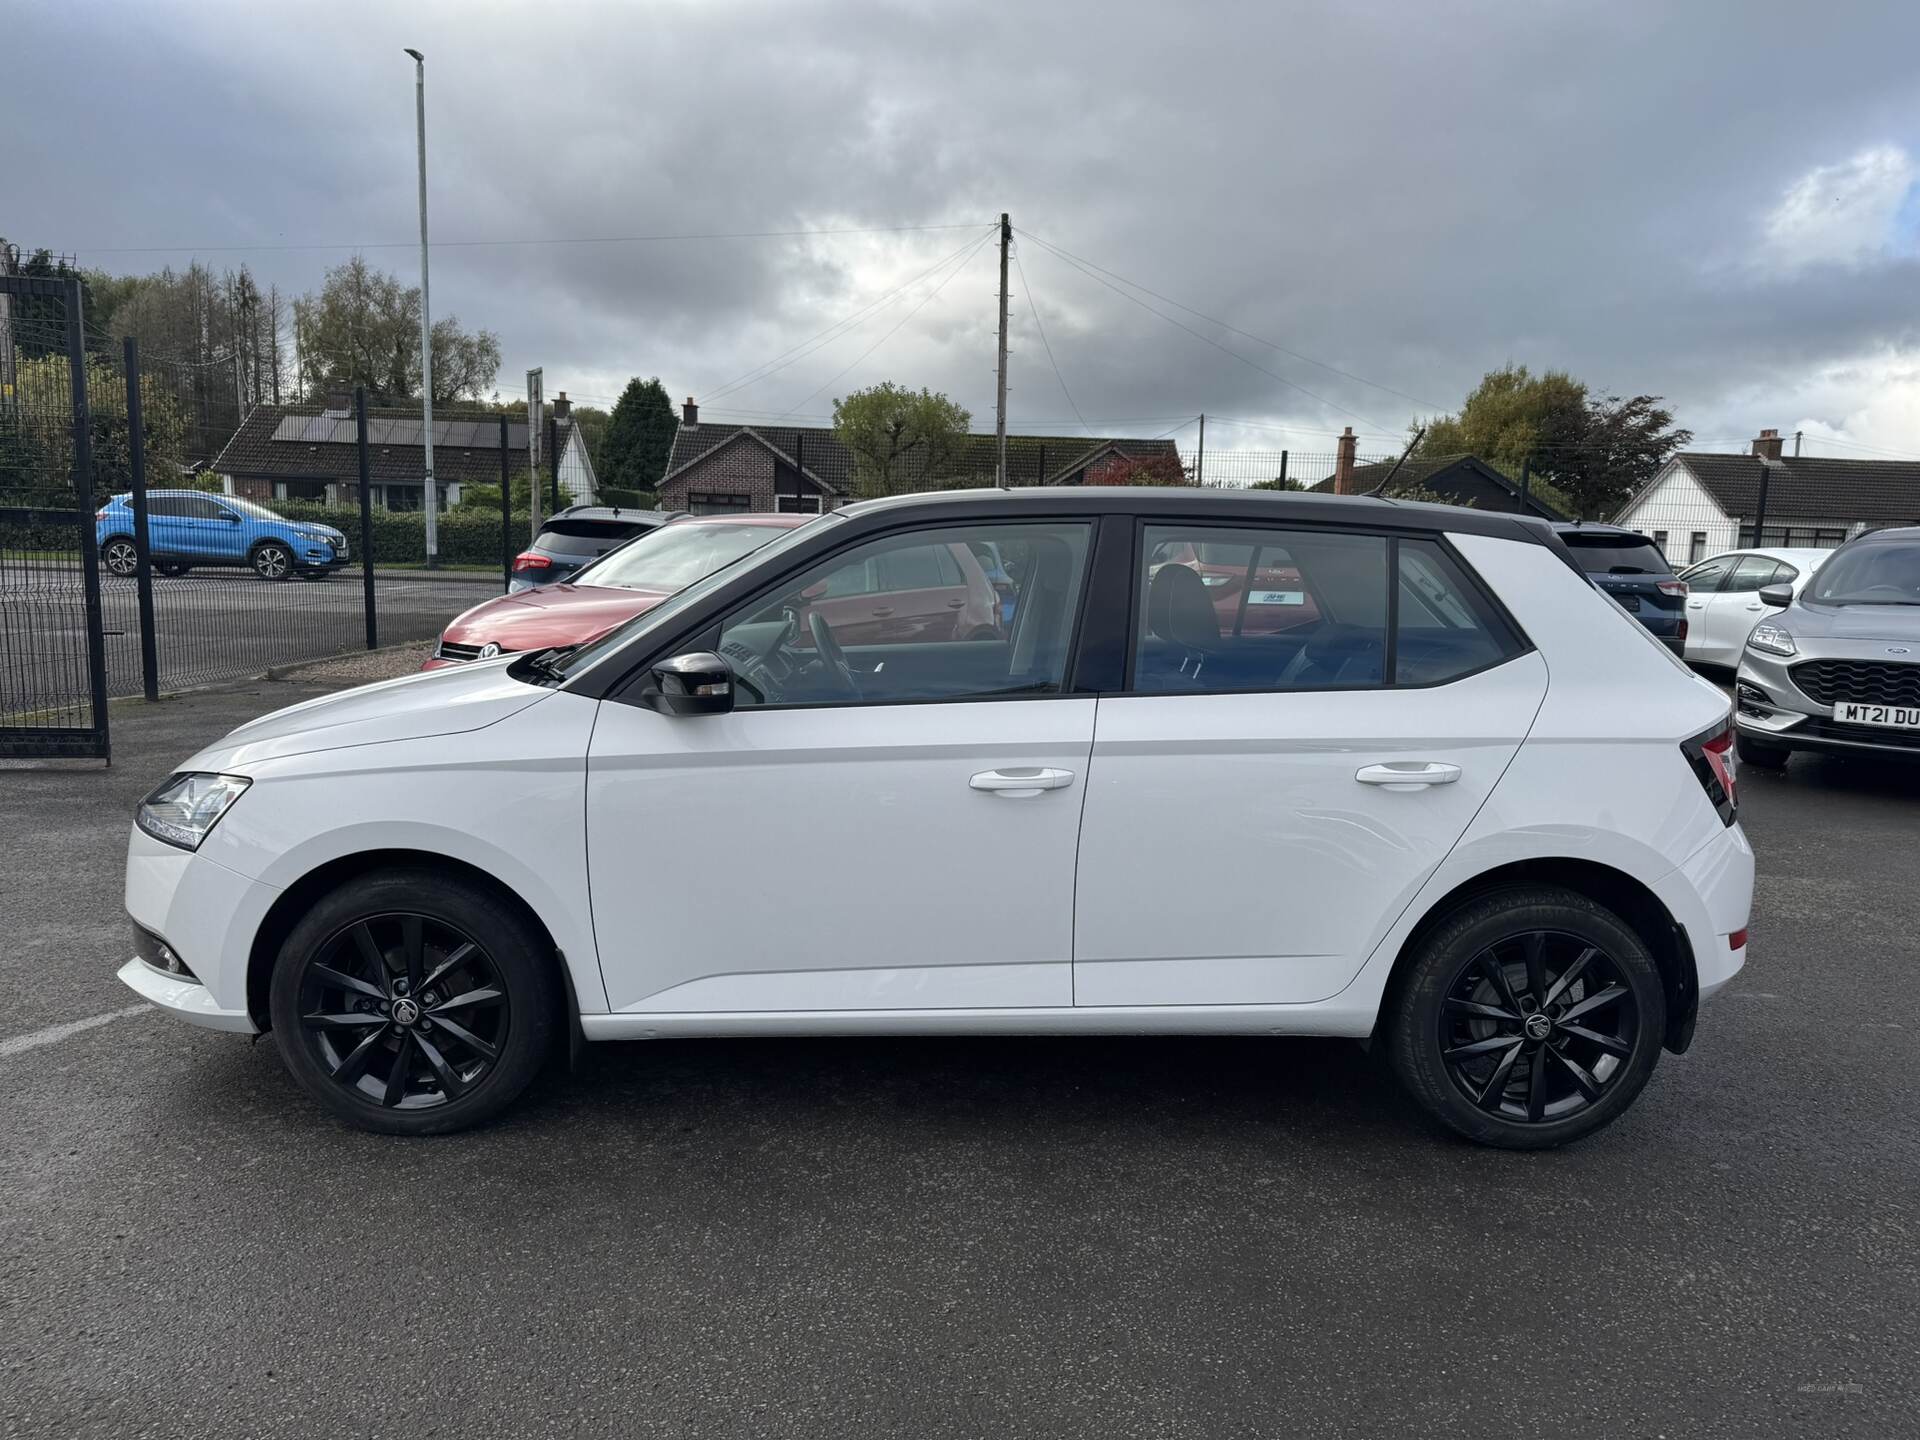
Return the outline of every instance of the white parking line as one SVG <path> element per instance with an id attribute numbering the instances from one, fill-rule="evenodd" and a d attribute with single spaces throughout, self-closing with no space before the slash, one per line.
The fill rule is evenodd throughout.
<path id="1" fill-rule="evenodd" d="M 0 1040 L 0 1058 L 6 1058 L 35 1048 L 57 1043 L 71 1036 L 154 1008 L 148 1004 L 142 1003 L 114 1011 Z"/>

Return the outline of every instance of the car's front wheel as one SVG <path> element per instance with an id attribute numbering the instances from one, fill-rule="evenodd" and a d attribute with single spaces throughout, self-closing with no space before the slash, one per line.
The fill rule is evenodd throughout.
<path id="1" fill-rule="evenodd" d="M 522 1093 L 551 1053 L 560 1004 L 547 947 L 518 912 L 494 893 L 467 880 L 423 870 L 350 880 L 320 900 L 287 936 L 272 976 L 269 1004 L 277 1045 L 293 1077 L 336 1116 L 359 1128 L 390 1134 L 424 1135 L 462 1130 L 490 1119 Z"/>
<path id="2" fill-rule="evenodd" d="M 252 567 L 260 578 L 273 581 L 284 580 L 293 572 L 294 558 L 286 547 L 277 543 L 269 542 L 256 547 L 252 556 Z"/>
<path id="3" fill-rule="evenodd" d="M 1775 746 L 1753 740 L 1743 733 L 1736 733 L 1736 754 L 1739 762 L 1759 768 L 1776 770 L 1786 767 L 1792 751 L 1784 747 Z"/>
<path id="4" fill-rule="evenodd" d="M 1440 923 L 1414 954 L 1388 1017 L 1391 1065 L 1408 1094 L 1433 1120 L 1479 1143 L 1518 1149 L 1550 1148 L 1581 1138 L 1613 1121 L 1633 1102 L 1657 1064 L 1666 1026 L 1665 990 L 1657 965 L 1639 937 L 1618 916 L 1580 893 L 1555 887 L 1531 886 L 1494 892 L 1468 903 Z"/>
<path id="5" fill-rule="evenodd" d="M 101 550 L 102 561 L 109 572 L 116 577 L 127 578 L 135 576 L 138 568 L 138 556 L 134 541 L 116 536 L 108 540 Z"/>

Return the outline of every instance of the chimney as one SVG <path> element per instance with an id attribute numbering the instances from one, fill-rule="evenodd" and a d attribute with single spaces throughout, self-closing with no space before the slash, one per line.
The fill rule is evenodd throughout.
<path id="1" fill-rule="evenodd" d="M 566 421 L 570 415 L 570 404 L 565 391 L 560 390 L 551 405 L 552 414 L 557 421 Z"/>
<path id="2" fill-rule="evenodd" d="M 683 425 L 687 428 L 697 428 L 698 422 L 698 407 L 693 398 L 689 396 L 684 403 L 683 410 Z"/>
<path id="3" fill-rule="evenodd" d="M 1761 429 L 1758 437 L 1752 443 L 1752 453 L 1754 457 L 1770 461 L 1779 461 L 1782 457 L 1783 442 L 1777 429 Z"/>
<path id="4" fill-rule="evenodd" d="M 330 389 L 325 395 L 322 412 L 331 415 L 347 415 L 353 413 L 354 405 L 352 392 L 342 389 Z M 373 403 L 373 397 L 369 395 L 369 404 Z"/>
<path id="5" fill-rule="evenodd" d="M 1354 475 L 1357 441 L 1351 426 L 1347 426 L 1338 440 L 1334 490 L 1336 494 L 1345 495 L 1354 493 Z"/>

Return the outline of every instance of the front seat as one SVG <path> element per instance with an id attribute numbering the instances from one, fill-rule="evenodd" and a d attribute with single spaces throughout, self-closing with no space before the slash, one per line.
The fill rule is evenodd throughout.
<path id="1" fill-rule="evenodd" d="M 1197 573 L 1183 564 L 1169 563 L 1161 566 L 1151 581 L 1148 594 L 1147 621 L 1150 634 L 1165 644 L 1179 661 L 1178 674 L 1196 680 L 1209 655 L 1217 649 L 1221 639 L 1218 618 L 1206 586 Z"/>

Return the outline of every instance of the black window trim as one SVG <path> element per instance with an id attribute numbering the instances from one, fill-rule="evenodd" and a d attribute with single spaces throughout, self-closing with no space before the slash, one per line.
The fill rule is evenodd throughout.
<path id="1" fill-rule="evenodd" d="M 1538 651 L 1537 645 L 1471 563 L 1458 550 L 1444 532 L 1335 524 L 1314 524 L 1219 517 L 1190 521 L 1178 516 L 1153 515 L 1152 522 L 1164 528 L 1186 525 L 1231 530 L 1315 531 L 1385 539 L 1387 543 L 1388 598 L 1381 684 L 1251 687 L 1201 691 L 1141 691 L 1135 688 L 1135 668 L 1140 648 L 1138 594 L 1130 594 L 1129 627 L 1124 689 L 1102 693 L 1102 698 L 1157 699 L 1191 699 L 1233 695 L 1276 695 L 1434 689 L 1466 680 Z M 1487 664 L 1442 679 L 1424 682 L 1399 682 L 1396 678 L 1399 575 L 1399 542 L 1403 539 L 1432 540 L 1510 632 L 1515 648 Z M 1135 591 L 1145 569 L 1144 536 L 1148 517 L 1136 516 L 1132 570 Z"/>
<path id="2" fill-rule="evenodd" d="M 815 553 L 781 569 L 774 579 L 739 598 L 716 604 L 716 611 L 653 648 L 600 695 L 603 699 L 647 709 L 643 696 L 650 682 L 652 667 L 660 660 L 691 648 L 716 652 L 726 622 L 741 611 L 766 602 L 788 582 L 816 566 L 828 564 L 855 549 L 900 535 L 923 530 L 949 530 L 971 526 L 1010 528 L 1029 525 L 1080 524 L 1090 531 L 1089 553 L 1081 579 L 1081 591 L 1068 640 L 1061 687 L 1048 693 L 993 693 L 880 700 L 831 700 L 752 705 L 741 709 L 759 713 L 823 709 L 875 709 L 937 704 L 1022 703 L 1095 698 L 1093 693 L 1073 689 L 1082 629 L 1093 597 L 1092 584 L 1103 519 L 1100 515 L 1068 512 L 1060 514 L 979 519 L 960 517 L 938 520 L 925 517 L 850 536 L 841 545 Z"/>

